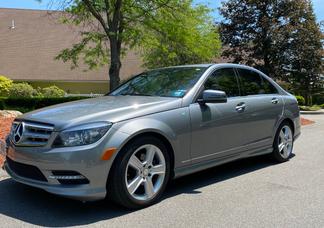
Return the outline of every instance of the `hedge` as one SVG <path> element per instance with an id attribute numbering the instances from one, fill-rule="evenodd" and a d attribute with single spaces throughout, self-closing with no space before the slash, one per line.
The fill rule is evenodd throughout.
<path id="1" fill-rule="evenodd" d="M 88 98 L 90 97 L 59 97 L 55 98 L 35 97 L 31 98 L 11 97 L 0 97 L 0 109 L 7 109 L 16 110 L 24 112 L 26 112 L 45 107 L 66 102 L 74 101 Z"/>
<path id="2" fill-rule="evenodd" d="M 305 105 L 305 98 L 303 96 L 297 95 L 295 96 L 299 105 Z"/>

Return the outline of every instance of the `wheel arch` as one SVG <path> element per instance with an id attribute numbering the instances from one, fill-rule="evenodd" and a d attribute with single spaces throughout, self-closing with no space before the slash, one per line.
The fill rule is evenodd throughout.
<path id="1" fill-rule="evenodd" d="M 115 165 L 117 165 L 116 161 L 118 161 L 118 158 L 123 155 L 122 150 L 128 145 L 137 139 L 144 136 L 149 136 L 154 137 L 162 141 L 165 146 L 167 147 L 167 151 L 170 157 L 170 168 L 171 166 L 170 174 L 170 178 L 171 180 L 174 176 L 174 168 L 175 158 L 174 149 L 171 142 L 170 141 L 167 137 L 159 132 L 152 130 L 148 130 L 146 131 L 142 131 L 129 137 L 123 144 L 119 150 L 111 165 L 110 170 L 112 170 Z M 108 184 L 110 177 L 113 174 L 111 173 L 113 172 L 109 171 L 107 180 L 107 184 Z"/>
<path id="2" fill-rule="evenodd" d="M 279 123 L 278 128 L 282 123 L 286 122 L 291 126 L 293 133 L 294 136 L 295 129 L 295 125 L 293 121 L 289 118 L 284 118 L 281 122 L 280 120 L 280 125 Z"/>

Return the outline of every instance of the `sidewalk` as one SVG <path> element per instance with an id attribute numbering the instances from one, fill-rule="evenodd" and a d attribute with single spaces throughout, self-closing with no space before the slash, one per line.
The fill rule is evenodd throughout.
<path id="1" fill-rule="evenodd" d="M 1 168 L 0 171 L 0 181 L 9 177 L 7 173 Z"/>

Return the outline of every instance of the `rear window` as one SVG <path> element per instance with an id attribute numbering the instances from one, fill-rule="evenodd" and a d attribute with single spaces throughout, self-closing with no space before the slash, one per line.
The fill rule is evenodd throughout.
<path id="1" fill-rule="evenodd" d="M 263 83 L 261 78 L 259 74 L 256 72 L 250 70 L 244 69 L 237 69 L 239 76 L 240 80 L 240 84 L 242 89 L 243 94 L 241 95 L 249 95 L 264 94 Z"/>
<path id="2" fill-rule="evenodd" d="M 266 78 L 262 77 L 263 81 L 263 85 L 264 93 L 267 94 L 277 94 L 278 92 L 278 91 L 275 87 L 275 86 L 270 83 Z"/>

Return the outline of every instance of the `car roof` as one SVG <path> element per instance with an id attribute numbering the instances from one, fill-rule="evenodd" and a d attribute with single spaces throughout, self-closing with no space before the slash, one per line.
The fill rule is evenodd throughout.
<path id="1" fill-rule="evenodd" d="M 185 67 L 203 67 L 208 68 L 212 66 L 213 66 L 217 67 L 215 66 L 223 67 L 221 66 L 228 67 L 235 67 L 246 68 L 255 69 L 253 68 L 242 64 L 226 63 L 207 63 L 203 64 L 195 64 L 181 65 L 165 67 L 166 68 L 176 68 L 180 67 L 178 68 Z"/>
<path id="2" fill-rule="evenodd" d="M 189 67 L 202 67 L 207 68 L 213 65 L 214 65 L 216 64 L 211 64 L 212 63 L 208 64 L 196 64 L 180 65 L 173 66 L 163 67 L 166 68 L 180 68 L 184 67 L 182 68 Z"/>

